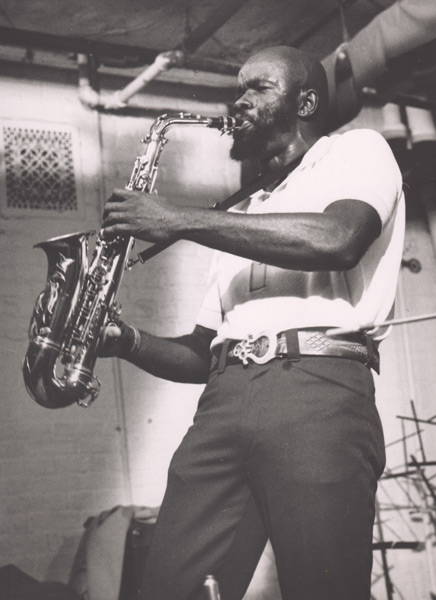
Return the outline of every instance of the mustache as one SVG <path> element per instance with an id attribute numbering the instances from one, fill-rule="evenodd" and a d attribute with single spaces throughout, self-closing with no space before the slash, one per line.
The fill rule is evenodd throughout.
<path id="1" fill-rule="evenodd" d="M 236 112 L 232 114 L 234 115 L 233 116 L 238 119 L 250 121 L 254 119 L 249 115 L 245 113 L 241 112 Z"/>
<path id="2" fill-rule="evenodd" d="M 258 118 L 254 118 L 243 114 L 239 114 L 234 116 L 239 120 L 239 126 L 235 131 L 235 135 L 239 130 L 242 134 L 246 129 L 258 128 L 261 124 L 262 120 Z"/>
<path id="3" fill-rule="evenodd" d="M 232 111 L 231 116 L 243 122 L 247 122 L 252 124 L 256 123 L 257 119 L 241 111 Z"/>

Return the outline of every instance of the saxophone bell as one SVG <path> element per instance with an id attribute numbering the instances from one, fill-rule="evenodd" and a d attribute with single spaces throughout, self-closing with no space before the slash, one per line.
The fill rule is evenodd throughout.
<path id="1" fill-rule="evenodd" d="M 119 236 L 107 241 L 97 236 L 92 262 L 88 266 L 88 238 L 96 232 L 91 232 L 71 234 L 42 242 L 36 246 L 45 252 L 48 262 L 48 270 L 46 286 L 37 299 L 29 329 L 29 346 L 23 362 L 23 377 L 29 395 L 39 404 L 47 408 L 60 408 L 76 403 L 83 407 L 89 406 L 100 392 L 100 380 L 92 374 L 102 340 L 103 332 L 108 321 L 116 319 L 119 310 L 115 298 L 133 241 Z"/>
<path id="2" fill-rule="evenodd" d="M 88 237 L 94 232 L 72 234 L 51 239 L 36 245 L 45 252 L 48 263 L 48 270 L 46 286 L 37 299 L 29 329 L 29 346 L 23 363 L 23 374 L 27 391 L 36 402 L 49 408 L 64 407 L 80 400 L 86 401 L 89 396 L 96 395 L 93 391 L 97 387 L 86 372 L 82 385 L 78 376 L 80 369 L 79 365 L 74 366 L 71 353 L 66 350 L 65 341 L 70 334 L 72 317 L 76 310 L 81 287 L 86 276 L 87 266 L 87 247 Z M 65 364 L 65 374 L 60 373 L 62 364 Z M 70 375 L 72 383 L 67 385 Z"/>

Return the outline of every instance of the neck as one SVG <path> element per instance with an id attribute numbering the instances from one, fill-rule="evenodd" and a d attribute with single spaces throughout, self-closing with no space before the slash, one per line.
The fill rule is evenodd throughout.
<path id="1" fill-rule="evenodd" d="M 265 174 L 280 170 L 281 167 L 303 156 L 312 145 L 321 137 L 317 135 L 309 135 L 303 136 L 299 131 L 287 145 L 280 144 L 280 139 L 270 150 L 267 156 L 261 159 L 260 160 L 260 171 Z"/>

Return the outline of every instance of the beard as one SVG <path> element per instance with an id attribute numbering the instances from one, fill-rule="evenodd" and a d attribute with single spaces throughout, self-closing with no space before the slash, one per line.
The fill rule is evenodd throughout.
<path id="1" fill-rule="evenodd" d="M 292 122 L 292 108 L 289 101 L 270 105 L 258 111 L 256 119 L 246 119 L 251 124 L 247 127 L 244 127 L 240 129 L 236 129 L 233 135 L 233 145 L 230 152 L 230 157 L 235 160 L 241 161 L 247 159 L 261 158 L 265 156 L 268 145 L 274 138 L 276 134 L 282 133 L 290 130 Z"/>

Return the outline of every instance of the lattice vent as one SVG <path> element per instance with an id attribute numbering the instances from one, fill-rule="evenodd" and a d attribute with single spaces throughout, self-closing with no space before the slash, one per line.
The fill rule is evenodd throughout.
<path id="1" fill-rule="evenodd" d="M 26 128 L 11 126 L 3 126 L 5 174 L 7 207 L 13 209 L 29 209 L 59 211 L 78 211 L 78 206 L 74 170 L 72 133 L 68 131 L 56 130 L 47 130 L 30 127 Z"/>

